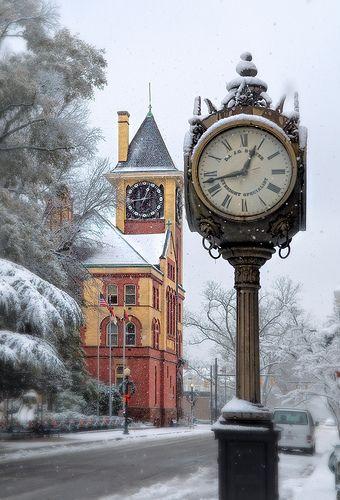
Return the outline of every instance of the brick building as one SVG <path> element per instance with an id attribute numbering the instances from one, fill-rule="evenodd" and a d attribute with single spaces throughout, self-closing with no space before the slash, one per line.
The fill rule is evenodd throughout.
<path id="1" fill-rule="evenodd" d="M 182 369 L 182 307 L 184 296 L 182 285 L 182 218 L 183 174 L 175 167 L 150 110 L 131 142 L 129 142 L 129 112 L 118 112 L 118 164 L 106 177 L 116 190 L 116 225 L 107 224 L 103 235 L 103 247 L 84 263 L 91 276 L 84 288 L 86 326 L 82 334 L 88 369 L 94 378 L 98 376 L 102 382 L 108 383 L 110 374 L 110 358 L 112 383 L 116 385 L 122 380 L 123 366 L 123 334 L 126 342 L 126 365 L 130 368 L 136 391 L 129 403 L 130 413 L 134 418 L 148 420 L 165 425 L 179 416 L 181 403 Z M 98 306 L 99 291 L 114 308 L 118 321 L 116 326 L 110 319 L 107 308 Z M 122 320 L 124 309 L 128 315 L 128 320 Z"/>

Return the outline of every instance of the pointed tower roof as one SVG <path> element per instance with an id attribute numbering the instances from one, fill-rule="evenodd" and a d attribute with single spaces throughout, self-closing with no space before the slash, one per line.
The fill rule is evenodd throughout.
<path id="1" fill-rule="evenodd" d="M 113 172 L 122 171 L 145 171 L 149 170 L 156 171 L 177 171 L 162 137 L 153 115 L 151 111 L 149 111 L 134 137 L 129 145 L 128 152 L 127 161 L 119 162 Z"/>

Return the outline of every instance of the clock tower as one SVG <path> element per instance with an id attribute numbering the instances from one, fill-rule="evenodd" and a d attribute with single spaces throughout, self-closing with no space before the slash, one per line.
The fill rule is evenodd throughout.
<path id="1" fill-rule="evenodd" d="M 134 419 L 148 420 L 164 425 L 179 417 L 182 380 L 182 304 L 184 299 L 182 263 L 182 220 L 183 174 L 175 167 L 150 108 L 148 113 L 130 143 L 129 140 L 129 112 L 118 111 L 118 163 L 106 177 L 116 191 L 116 225 L 108 224 L 103 236 L 103 248 L 84 263 L 93 277 L 91 285 L 84 294 L 88 304 L 85 310 L 86 322 L 84 341 L 88 368 L 91 374 L 104 382 L 119 385 L 124 365 L 130 368 L 136 391 L 129 403 L 129 413 Z M 117 325 L 111 324 L 108 309 L 97 305 L 98 292 L 103 294 L 118 319 Z M 123 320 L 125 310 L 130 320 Z"/>

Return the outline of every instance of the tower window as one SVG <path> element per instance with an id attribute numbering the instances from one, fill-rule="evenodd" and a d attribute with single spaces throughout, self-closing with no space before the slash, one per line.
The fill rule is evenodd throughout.
<path id="1" fill-rule="evenodd" d="M 126 324 L 125 329 L 125 341 L 127 346 L 134 346 L 136 343 L 136 334 L 135 325 L 132 323 L 130 322 Z"/>
<path id="2" fill-rule="evenodd" d="M 134 285 L 125 285 L 125 304 L 128 305 L 135 305 L 136 303 L 136 286 Z"/>
<path id="3" fill-rule="evenodd" d="M 107 303 L 110 305 L 117 305 L 118 303 L 118 289 L 117 285 L 113 284 L 107 286 Z"/>

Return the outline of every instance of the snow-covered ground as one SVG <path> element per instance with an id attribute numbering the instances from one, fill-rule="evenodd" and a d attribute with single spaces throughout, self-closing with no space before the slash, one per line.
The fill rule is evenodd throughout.
<path id="1" fill-rule="evenodd" d="M 96 448 L 106 446 L 120 447 L 133 442 L 161 439 L 180 439 L 185 436 L 211 433 L 210 425 L 199 425 L 192 429 L 184 428 L 151 428 L 131 430 L 129 435 L 124 435 L 121 430 L 96 431 L 61 435 L 61 437 L 47 440 L 12 441 L 0 442 L 0 461 L 5 462 L 58 454 Z M 334 483 L 334 476 L 328 469 L 327 463 L 330 450 L 338 440 L 336 427 L 321 426 L 317 429 L 316 444 L 316 453 L 313 457 L 297 453 L 280 453 L 279 471 L 280 485 L 280 500 L 309 500 L 313 497 L 317 500 L 334 500 L 335 496 Z M 165 483 L 157 483 L 149 487 L 143 487 L 136 493 L 128 496 L 129 500 L 155 500 L 161 498 L 169 500 L 217 500 L 218 496 L 217 475 L 216 463 L 211 466 L 203 468 L 185 478 L 176 477 Z M 115 500 L 122 499 L 122 495 L 105 497 L 105 500 Z"/>
<path id="2" fill-rule="evenodd" d="M 280 453 L 279 471 L 280 489 L 280 500 L 335 500 L 334 477 L 327 467 L 328 456 L 333 444 L 338 441 L 336 427 L 320 426 L 317 431 L 316 455 L 312 456 L 303 455 L 299 453 L 293 454 Z M 175 477 L 166 483 L 158 483 L 146 488 L 142 488 L 136 493 L 129 496 L 129 500 L 157 500 L 161 498 L 169 500 L 217 500 L 218 496 L 217 473 L 216 467 L 207 467 L 199 470 L 185 479 Z M 121 495 L 113 495 L 100 500 L 115 500 L 122 499 Z"/>
<path id="3" fill-rule="evenodd" d="M 20 440 L 0 441 L 0 463 L 5 462 L 65 453 L 65 451 L 70 452 L 76 452 L 84 449 L 84 447 L 91 448 L 96 448 L 106 446 L 122 446 L 126 443 L 159 439 L 174 439 L 177 437 L 211 433 L 211 429 L 210 425 L 198 425 L 193 428 L 180 427 L 168 428 L 161 428 L 147 427 L 140 429 L 131 429 L 128 435 L 124 435 L 122 429 L 102 431 L 93 431 L 62 434 L 58 437 L 48 438 L 29 439 L 24 441 Z"/>

